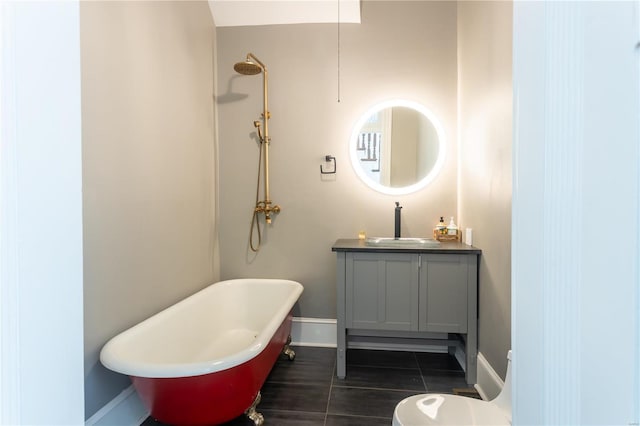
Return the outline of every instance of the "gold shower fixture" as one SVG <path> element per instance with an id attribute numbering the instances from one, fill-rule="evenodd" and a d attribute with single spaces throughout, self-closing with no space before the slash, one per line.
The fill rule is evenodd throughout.
<path id="1" fill-rule="evenodd" d="M 272 215 L 280 212 L 281 208 L 277 205 L 272 205 L 269 190 L 269 149 L 270 139 L 268 131 L 268 121 L 270 118 L 270 114 L 268 110 L 268 75 L 266 66 L 252 53 L 247 53 L 245 61 L 234 64 L 234 70 L 243 75 L 250 75 L 263 74 L 263 113 L 261 114 L 262 124 L 260 120 L 253 121 L 254 126 L 257 130 L 258 135 L 260 142 L 260 160 L 258 168 L 258 182 L 256 192 L 256 202 L 253 214 L 250 237 L 250 246 L 252 250 L 257 252 L 260 246 L 261 240 L 260 226 L 256 216 L 262 212 L 265 216 L 265 223 L 270 224 L 272 220 Z M 262 166 L 264 173 L 264 200 L 259 201 L 260 181 L 260 169 Z M 257 227 L 258 239 L 257 247 L 254 247 L 253 240 L 253 228 Z"/>

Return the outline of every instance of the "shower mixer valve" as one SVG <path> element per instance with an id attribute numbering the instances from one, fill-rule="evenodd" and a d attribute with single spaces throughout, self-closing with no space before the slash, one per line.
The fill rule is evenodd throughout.
<path id="1" fill-rule="evenodd" d="M 279 213 L 281 210 L 280 206 L 276 205 L 272 206 L 270 201 L 261 201 L 256 205 L 255 209 L 255 213 L 265 213 L 265 222 L 269 225 L 272 221 L 271 215 Z"/>

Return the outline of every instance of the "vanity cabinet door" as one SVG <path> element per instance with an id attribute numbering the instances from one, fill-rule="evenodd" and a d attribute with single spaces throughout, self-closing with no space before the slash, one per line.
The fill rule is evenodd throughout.
<path id="1" fill-rule="evenodd" d="M 345 291 L 346 319 L 346 327 L 360 329 L 393 330 L 418 331 L 418 265 L 419 255 L 415 254 L 387 253 L 368 253 L 354 252 L 346 255 L 346 287 Z"/>
<path id="2" fill-rule="evenodd" d="M 471 256 L 450 254 L 423 254 L 421 260 L 420 289 L 420 297 L 419 330 L 434 332 L 467 333 L 468 305 L 469 263 L 475 257 Z"/>

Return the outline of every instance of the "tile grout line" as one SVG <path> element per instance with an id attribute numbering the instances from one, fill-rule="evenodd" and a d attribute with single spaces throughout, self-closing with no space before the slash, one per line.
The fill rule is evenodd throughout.
<path id="1" fill-rule="evenodd" d="M 337 359 L 337 355 L 336 353 L 336 358 L 334 361 L 334 365 L 331 371 L 331 381 L 330 383 L 328 395 L 324 421 L 324 426 L 326 426 L 327 421 L 329 408 L 331 397 L 333 386 L 335 373 L 336 371 Z"/>
<path id="2" fill-rule="evenodd" d="M 413 352 L 413 355 L 417 365 L 420 372 L 420 376 L 422 380 L 425 391 L 426 392 L 428 392 L 428 387 L 427 387 L 423 372 L 419 362 L 417 356 L 415 352 Z"/>
<path id="3" fill-rule="evenodd" d="M 346 389 L 351 389 L 374 390 L 378 390 L 388 392 L 423 392 L 424 394 L 425 389 L 405 389 L 391 388 L 381 387 L 369 386 L 347 385 L 336 385 L 335 388 Z M 424 379 L 423 382 L 424 384 Z"/>

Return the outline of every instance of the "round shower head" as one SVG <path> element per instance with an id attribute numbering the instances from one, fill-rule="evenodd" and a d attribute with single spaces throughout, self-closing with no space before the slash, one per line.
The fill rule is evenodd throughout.
<path id="1" fill-rule="evenodd" d="M 236 63 L 234 66 L 234 70 L 239 73 L 245 75 L 254 75 L 258 74 L 262 72 L 262 68 L 258 65 L 250 60 L 245 61 Z"/>

